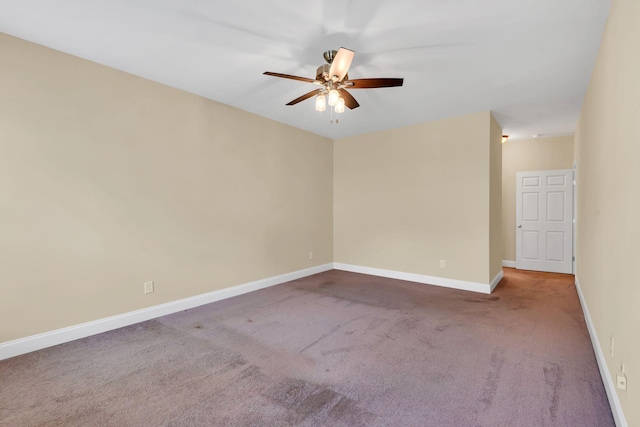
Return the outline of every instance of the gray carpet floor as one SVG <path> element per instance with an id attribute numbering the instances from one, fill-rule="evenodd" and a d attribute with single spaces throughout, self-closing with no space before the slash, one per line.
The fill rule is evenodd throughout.
<path id="1" fill-rule="evenodd" d="M 58 426 L 289 426 L 614 426 L 613 420 L 571 276 L 505 269 L 505 277 L 491 296 L 334 270 L 0 362 L 0 425 L 17 426 L 45 425 Z"/>

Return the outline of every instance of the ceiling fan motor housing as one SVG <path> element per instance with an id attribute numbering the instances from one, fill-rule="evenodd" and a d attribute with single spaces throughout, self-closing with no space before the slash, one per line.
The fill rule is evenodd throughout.
<path id="1" fill-rule="evenodd" d="M 317 68 L 316 75 L 316 80 L 323 82 L 327 82 L 332 79 L 330 79 L 330 74 L 331 64 L 324 64 Z M 343 81 L 348 80 L 348 75 L 347 73 L 343 79 Z"/>
<path id="2" fill-rule="evenodd" d="M 323 82 L 325 82 L 329 80 L 329 73 L 331 65 L 329 64 L 325 64 L 318 67 L 316 73 L 316 80 Z"/>
<path id="3" fill-rule="evenodd" d="M 336 55 L 337 55 L 338 51 L 334 50 L 328 50 L 324 52 L 323 56 L 327 63 L 331 64 Z"/>

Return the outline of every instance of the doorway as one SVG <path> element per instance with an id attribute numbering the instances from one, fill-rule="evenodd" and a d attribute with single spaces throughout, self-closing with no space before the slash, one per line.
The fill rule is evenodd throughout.
<path id="1" fill-rule="evenodd" d="M 540 171 L 517 172 L 516 199 L 516 268 L 519 269 L 573 274 L 573 170 L 564 170 Z"/>

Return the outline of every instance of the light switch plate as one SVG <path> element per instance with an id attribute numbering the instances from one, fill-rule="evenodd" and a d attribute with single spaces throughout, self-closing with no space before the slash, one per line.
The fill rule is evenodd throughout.
<path id="1" fill-rule="evenodd" d="M 617 378 L 616 385 L 618 389 L 622 390 L 626 390 L 627 388 L 627 382 L 626 375 L 623 373 L 619 373 L 618 375 L 617 373 Z"/>
<path id="2" fill-rule="evenodd" d="M 154 282 L 152 281 L 147 281 L 149 282 L 144 282 L 144 293 L 146 294 L 153 293 L 154 291 Z"/>

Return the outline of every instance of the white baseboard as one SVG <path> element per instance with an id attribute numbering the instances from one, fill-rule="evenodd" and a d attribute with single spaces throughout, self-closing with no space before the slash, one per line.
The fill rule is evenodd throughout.
<path id="1" fill-rule="evenodd" d="M 301 278 L 333 269 L 333 263 L 322 265 L 227 288 L 134 311 L 56 330 L 19 339 L 0 344 L 0 360 L 16 356 L 82 338 L 130 325 L 199 306 Z"/>
<path id="2" fill-rule="evenodd" d="M 507 260 L 503 260 L 502 262 L 502 266 L 505 267 L 512 268 L 516 268 L 516 261 Z"/>
<path id="3" fill-rule="evenodd" d="M 493 292 L 493 291 L 504 276 L 504 273 L 501 269 L 499 272 L 490 283 L 490 289 L 489 293 Z"/>
<path id="4" fill-rule="evenodd" d="M 503 272 L 498 273 L 491 284 L 486 284 L 474 282 L 416 274 L 354 265 L 339 263 L 333 263 L 334 269 L 376 276 L 415 282 L 475 292 L 490 294 L 502 277 Z"/>
<path id="5" fill-rule="evenodd" d="M 617 427 L 627 427 L 627 423 L 617 394 L 615 384 L 607 365 L 605 356 L 598 339 L 595 327 L 592 320 L 577 276 L 575 276 L 575 284 L 589 332 L 599 368 L 600 372 L 605 388 L 614 419 Z"/>

